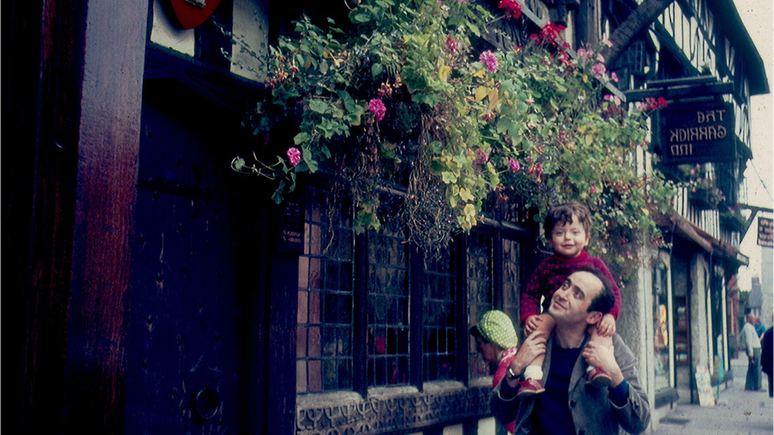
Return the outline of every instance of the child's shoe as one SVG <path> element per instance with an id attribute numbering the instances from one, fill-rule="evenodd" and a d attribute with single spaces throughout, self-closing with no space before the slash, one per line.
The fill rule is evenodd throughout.
<path id="1" fill-rule="evenodd" d="M 541 393 L 545 391 L 544 385 L 541 380 L 537 380 L 530 378 L 526 379 L 526 380 L 519 382 L 519 390 L 516 396 L 517 397 L 521 398 Z"/>
<path id="2" fill-rule="evenodd" d="M 587 373 L 587 377 L 586 384 L 594 386 L 599 388 L 609 386 L 612 381 L 611 377 L 603 370 L 595 367 Z"/>

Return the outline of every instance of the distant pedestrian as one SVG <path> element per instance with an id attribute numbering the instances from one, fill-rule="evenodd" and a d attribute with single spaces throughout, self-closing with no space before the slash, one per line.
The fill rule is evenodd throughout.
<path id="1" fill-rule="evenodd" d="M 759 340 L 762 340 L 764 334 L 766 330 L 765 325 L 759 320 L 761 319 L 757 317 L 756 316 L 754 325 L 756 333 L 758 336 Z"/>
<path id="2" fill-rule="evenodd" d="M 744 349 L 749 359 L 746 381 L 745 386 L 745 390 L 759 391 L 761 387 L 761 343 L 755 330 L 754 324 L 756 318 L 754 314 L 750 313 L 746 316 L 746 322 L 740 334 L 740 347 Z"/>
<path id="3" fill-rule="evenodd" d="M 774 335 L 772 331 L 772 326 L 765 333 L 762 340 L 761 361 L 762 371 L 766 373 L 768 380 L 768 391 L 769 397 L 774 397 L 774 370 L 773 366 L 774 362 L 773 350 L 774 346 L 773 339 L 774 341 Z"/>
<path id="4" fill-rule="evenodd" d="M 470 333 L 476 340 L 476 348 L 486 362 L 499 364 L 493 376 L 493 387 L 496 387 L 505 376 L 512 360 L 518 350 L 517 346 L 518 340 L 512 320 L 504 312 L 497 310 L 490 310 L 483 314 L 478 323 L 471 328 Z M 515 421 L 505 424 L 507 432 L 512 434 L 515 429 Z"/>

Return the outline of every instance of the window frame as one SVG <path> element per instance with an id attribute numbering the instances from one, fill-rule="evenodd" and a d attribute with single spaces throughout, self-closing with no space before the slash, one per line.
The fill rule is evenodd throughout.
<path id="1" fill-rule="evenodd" d="M 369 231 L 355 235 L 353 242 L 353 280 L 352 353 L 351 389 L 333 389 L 317 391 L 297 391 L 297 395 L 312 395 L 352 391 L 367 397 L 370 389 L 394 388 L 390 385 L 370 386 L 368 376 L 368 333 L 369 281 L 374 278 L 369 275 L 369 251 L 372 238 Z M 422 393 L 425 382 L 436 382 L 436 380 L 425 380 L 424 365 L 425 352 L 424 337 L 426 269 L 425 253 L 415 244 L 408 241 L 408 304 L 409 314 L 408 383 L 399 383 L 395 387 L 413 387 Z M 470 349 L 475 350 L 475 342 L 469 334 L 470 327 L 478 320 L 470 318 L 468 290 L 470 282 L 467 264 L 469 257 L 470 235 L 461 234 L 454 237 L 455 282 L 453 286 L 454 306 L 455 350 L 452 379 L 468 387 L 471 382 L 487 377 L 473 378 L 470 374 Z M 513 297 L 517 300 L 526 282 L 525 271 L 530 270 L 532 265 L 528 263 L 531 237 L 529 229 L 500 219 L 488 217 L 474 229 L 473 234 L 491 237 L 492 308 L 503 310 L 505 301 L 503 252 L 504 240 L 511 240 L 518 245 L 519 281 Z M 513 319 L 516 330 L 521 331 L 517 311 Z M 493 215 L 502 216 L 502 212 L 495 207 Z M 522 222 L 532 222 L 522 217 Z"/>

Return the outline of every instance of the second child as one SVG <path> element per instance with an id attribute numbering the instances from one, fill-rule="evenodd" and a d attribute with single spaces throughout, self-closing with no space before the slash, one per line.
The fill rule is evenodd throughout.
<path id="1" fill-rule="evenodd" d="M 600 259 L 589 255 L 585 249 L 590 240 L 591 224 L 591 216 L 587 207 L 577 202 L 571 202 L 552 207 L 548 212 L 544 222 L 544 233 L 554 253 L 540 263 L 528 282 L 520 297 L 520 320 L 524 326 L 526 337 L 536 330 L 543 331 L 546 338 L 550 336 L 555 324 L 547 309 L 553 294 L 571 273 L 584 268 L 592 267 L 603 273 L 612 282 L 615 298 L 615 303 L 611 311 L 603 316 L 597 325 L 591 327 L 591 341 L 598 346 L 612 346 L 612 338 L 616 330 L 616 321 L 620 312 L 621 302 L 620 291 L 604 262 Z M 517 395 L 521 397 L 544 392 L 542 367 L 544 354 L 535 358 L 524 371 Z M 600 369 L 590 366 L 587 375 L 586 383 L 600 387 L 610 385 L 610 376 Z M 543 299 L 543 315 L 539 308 Z"/>

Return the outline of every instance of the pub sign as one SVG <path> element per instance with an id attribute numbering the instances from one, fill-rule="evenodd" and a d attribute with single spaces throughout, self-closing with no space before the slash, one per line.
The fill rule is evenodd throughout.
<path id="1" fill-rule="evenodd" d="M 736 144 L 734 112 L 732 104 L 723 102 L 711 102 L 698 104 L 676 104 L 661 110 L 659 119 L 661 159 L 661 164 L 687 164 L 734 161 L 736 157 Z"/>
<path id="2" fill-rule="evenodd" d="M 774 247 L 774 220 L 769 218 L 758 217 L 758 230 L 757 245 L 764 247 Z"/>

